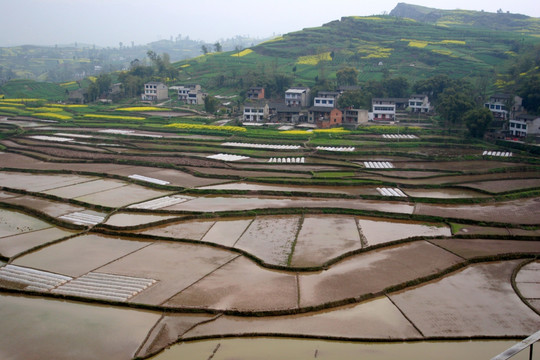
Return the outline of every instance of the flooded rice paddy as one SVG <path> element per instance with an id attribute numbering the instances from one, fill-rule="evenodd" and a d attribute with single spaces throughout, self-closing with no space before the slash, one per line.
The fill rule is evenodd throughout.
<path id="1" fill-rule="evenodd" d="M 172 345 L 155 358 L 250 359 L 291 358 L 447 359 L 492 357 L 540 328 L 539 201 L 535 193 L 540 175 L 529 155 L 514 151 L 513 158 L 483 159 L 476 148 L 451 148 L 419 145 L 398 156 L 381 155 L 386 143 L 370 143 L 374 153 L 320 153 L 308 141 L 294 149 L 294 156 L 307 159 L 306 164 L 269 164 L 267 159 L 293 157 L 291 150 L 226 148 L 205 150 L 203 140 L 228 139 L 223 136 L 137 132 L 119 133 L 98 128 L 73 131 L 75 142 L 88 137 L 103 138 L 102 145 L 43 143 L 24 134 L 1 140 L 0 204 L 0 358 L 35 359 L 46 356 L 61 359 L 109 358 L 118 359 L 147 358 Z M 224 152 L 252 157 L 243 164 L 230 164 L 204 159 L 210 153 Z M 407 198 L 378 197 L 377 187 L 401 189 Z M 168 183 L 167 191 L 154 184 L 128 179 L 134 174 Z M 396 169 L 365 169 L 362 164 L 377 161 L 391 162 Z M 426 341 L 433 338 L 453 340 L 488 337 L 498 341 Z M 31 135 L 50 136 L 50 129 L 34 129 Z M 381 182 L 353 186 L 349 179 Z M 505 193 L 509 200 L 491 195 Z M 464 154 L 475 160 L 461 161 Z M 240 189 L 246 195 L 233 195 Z"/>
<path id="2" fill-rule="evenodd" d="M 474 359 L 489 359 L 501 353 L 517 342 L 509 340 L 489 341 L 474 340 L 476 341 L 416 342 L 386 343 L 346 342 L 319 340 L 271 338 L 265 337 L 261 338 L 249 338 L 208 340 L 183 343 L 172 347 L 152 358 L 154 360 L 168 360 L 188 358 L 198 358 L 203 359 L 210 358 L 218 360 L 232 359 L 243 360 L 287 358 L 300 360 L 323 359 L 331 360 L 335 359 L 350 360 L 364 359 L 377 360 L 397 359 L 406 360 L 428 359 L 433 360 Z M 524 351 L 514 357 L 513 360 L 529 360 L 528 352 Z M 540 359 L 536 351 L 533 360 Z"/>

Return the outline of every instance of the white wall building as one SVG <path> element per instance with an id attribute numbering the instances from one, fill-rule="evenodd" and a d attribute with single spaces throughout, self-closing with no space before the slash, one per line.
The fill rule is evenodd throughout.
<path id="1" fill-rule="evenodd" d="M 516 119 L 509 119 L 509 128 L 511 136 L 521 137 L 525 137 L 529 135 L 536 135 L 540 134 L 540 116 L 528 115 L 524 114 L 516 117 Z"/>
<path id="2" fill-rule="evenodd" d="M 198 85 L 183 85 L 178 87 L 178 99 L 188 104 L 195 105 L 200 105 L 204 103 L 205 94 L 201 91 L 201 86 L 197 84 Z"/>
<path id="3" fill-rule="evenodd" d="M 338 98 L 340 94 L 336 92 L 319 92 L 317 97 L 314 98 L 314 101 L 313 106 L 316 107 L 324 107 L 335 108 L 337 105 L 337 98 Z"/>
<path id="4" fill-rule="evenodd" d="M 144 92 L 141 96 L 142 100 L 149 101 L 160 101 L 168 99 L 168 87 L 164 84 L 160 82 L 150 82 L 144 84 Z"/>
<path id="5" fill-rule="evenodd" d="M 269 116 L 269 107 L 268 103 L 264 102 L 249 102 L 244 104 L 243 115 L 243 122 L 263 122 L 267 120 Z"/>
<path id="6" fill-rule="evenodd" d="M 304 107 L 308 106 L 309 96 L 310 91 L 309 88 L 301 87 L 296 87 L 287 90 L 285 94 L 285 104 L 288 106 L 300 107 Z"/>
<path id="7" fill-rule="evenodd" d="M 410 99 L 409 97 L 408 105 L 412 112 L 425 113 L 429 112 L 431 109 L 431 105 L 430 103 L 427 95 L 411 95 Z"/>

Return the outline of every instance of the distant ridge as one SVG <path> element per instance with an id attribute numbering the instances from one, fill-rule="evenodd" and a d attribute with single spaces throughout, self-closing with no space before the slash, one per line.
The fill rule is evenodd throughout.
<path id="1" fill-rule="evenodd" d="M 398 3 L 396 7 L 390 12 L 390 16 L 412 19 L 421 22 L 443 26 L 458 26 L 462 25 L 494 30 L 513 31 L 519 31 L 524 28 L 528 32 L 540 31 L 540 19 L 520 14 L 515 14 L 507 12 L 500 12 L 494 13 L 481 11 L 465 10 L 444 10 L 415 5 L 404 3 Z"/>

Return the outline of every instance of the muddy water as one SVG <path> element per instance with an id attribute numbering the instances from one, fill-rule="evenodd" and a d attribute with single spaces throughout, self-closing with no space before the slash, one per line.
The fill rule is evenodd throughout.
<path id="1" fill-rule="evenodd" d="M 137 185 L 127 185 L 118 188 L 107 190 L 76 198 L 78 200 L 92 204 L 113 207 L 119 207 L 163 196 L 170 194 L 170 192 L 160 191 L 147 188 Z"/>
<path id="2" fill-rule="evenodd" d="M 80 276 L 101 266 L 135 251 L 149 245 L 150 243 L 139 241 L 122 240 L 117 238 L 94 235 L 82 235 L 54 245 L 49 246 L 40 250 L 21 257 L 14 261 L 14 264 L 58 273 L 71 276 Z"/>
<path id="3" fill-rule="evenodd" d="M 120 227 L 134 226 L 138 225 L 147 224 L 158 221 L 173 218 L 174 216 L 159 215 L 139 214 L 118 213 L 113 215 L 107 220 L 106 224 L 109 225 Z"/>
<path id="4" fill-rule="evenodd" d="M 320 216 L 312 215 L 305 218 L 298 236 L 291 264 L 293 266 L 313 266 L 320 265 L 329 260 L 349 251 L 360 249 L 362 245 L 357 225 L 354 217 L 346 216 Z"/>
<path id="5" fill-rule="evenodd" d="M 159 320 L 160 314 L 136 310 L 119 309 L 110 307 L 89 305 L 71 302 L 7 295 L 0 295 L 0 317 L 2 321 L 0 328 L 0 358 L 32 360 L 36 359 L 76 359 L 80 360 L 91 359 L 132 359 L 136 351 L 154 324 Z"/>
<path id="6" fill-rule="evenodd" d="M 463 198 L 484 197 L 488 197 L 489 195 L 478 192 L 472 190 L 456 189 L 438 189 L 434 190 L 428 189 L 404 189 L 407 194 L 412 197 L 440 198 L 442 199 Z"/>
<path id="7" fill-rule="evenodd" d="M 0 238 L 32 231 L 40 230 L 51 227 L 51 225 L 38 219 L 19 212 L 0 209 Z"/>
<path id="8" fill-rule="evenodd" d="M 250 183 L 241 182 L 237 183 L 233 183 L 216 185 L 202 187 L 199 189 L 222 190 L 238 190 L 261 191 L 271 191 L 294 192 L 328 193 L 356 195 L 363 194 L 374 194 L 371 188 L 353 187 L 335 187 L 313 186 L 302 186 L 280 185 L 265 185 Z"/>
<path id="9" fill-rule="evenodd" d="M 379 343 L 363 343 L 317 340 L 277 338 L 235 338 L 182 343 L 171 347 L 151 359 L 156 360 L 201 359 L 211 358 L 215 360 L 231 359 L 240 360 L 281 359 L 294 359 L 298 360 L 321 359 L 360 360 L 358 359 L 381 360 L 395 359 L 406 360 L 428 359 L 435 360 L 475 359 L 489 359 L 517 343 L 520 340 L 480 341 L 459 341 Z M 528 351 L 524 351 L 511 359 L 513 360 L 528 360 Z M 533 360 L 540 360 L 540 352 L 536 351 Z"/>
<path id="10" fill-rule="evenodd" d="M 451 232 L 448 226 L 441 224 L 426 224 L 402 221 L 379 221 L 360 218 L 358 221 L 362 232 L 367 241 L 367 245 L 371 246 L 392 241 L 418 236 L 451 236 Z"/>
<path id="11" fill-rule="evenodd" d="M 235 245 L 236 248 L 240 248 L 270 264 L 283 265 L 287 265 L 288 257 L 292 250 L 292 245 L 298 230 L 300 216 L 269 216 L 267 217 L 257 217 L 238 241 Z"/>

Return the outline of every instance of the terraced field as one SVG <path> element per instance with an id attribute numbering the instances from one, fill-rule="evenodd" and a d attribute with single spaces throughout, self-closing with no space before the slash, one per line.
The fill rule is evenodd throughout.
<path id="1" fill-rule="evenodd" d="M 36 359 L 45 352 L 56 359 L 81 358 L 171 358 L 175 355 L 224 358 L 242 349 L 244 359 L 255 357 L 245 350 L 265 342 L 311 339 L 308 358 L 339 353 L 361 341 L 368 343 L 446 340 L 518 340 L 540 330 L 540 161 L 527 151 L 484 143 L 471 143 L 436 133 L 424 142 L 422 130 L 396 143 L 393 138 L 362 132 L 331 137 L 301 139 L 258 132 L 246 135 L 213 132 L 202 134 L 190 130 L 160 131 L 156 128 L 111 128 L 99 119 L 90 126 L 45 122 L 38 119 L 7 118 L 0 122 L 7 129 L 18 128 L 0 140 L 0 318 L 0 358 Z M 513 154 L 507 157 L 488 156 L 486 150 Z"/>

